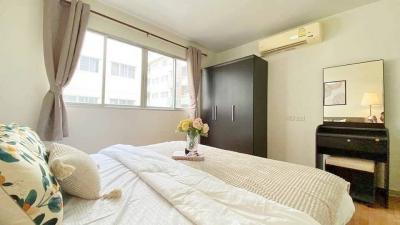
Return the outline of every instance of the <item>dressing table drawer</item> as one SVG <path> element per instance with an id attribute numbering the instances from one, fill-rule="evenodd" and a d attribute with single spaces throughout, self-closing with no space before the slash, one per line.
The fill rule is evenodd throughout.
<path id="1" fill-rule="evenodd" d="M 357 151 L 376 153 L 381 153 L 379 152 L 386 153 L 387 151 L 387 140 L 384 138 L 375 138 L 358 136 L 344 135 L 335 135 L 337 134 L 330 135 L 326 134 L 322 135 L 321 134 L 317 136 L 317 142 L 320 147 L 348 150 Z"/>

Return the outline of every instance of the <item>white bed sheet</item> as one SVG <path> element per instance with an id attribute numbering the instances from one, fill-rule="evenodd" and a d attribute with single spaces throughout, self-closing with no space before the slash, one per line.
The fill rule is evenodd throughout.
<path id="1" fill-rule="evenodd" d="M 63 225 L 114 225 L 118 224 L 141 225 L 186 225 L 193 224 L 180 213 L 160 195 L 154 191 L 135 174 L 118 162 L 102 154 L 95 154 L 91 157 L 97 162 L 101 162 L 99 169 L 102 180 L 102 189 L 104 193 L 116 188 L 121 188 L 123 195 L 120 199 L 112 200 L 104 200 L 90 201 L 73 197 L 67 197 L 64 206 L 64 216 Z"/>
<path id="2" fill-rule="evenodd" d="M 336 217 L 336 225 L 344 225 L 348 223 L 351 219 L 355 211 L 355 207 L 352 199 L 350 195 L 348 194 L 344 194 L 341 198 L 341 200 Z"/>

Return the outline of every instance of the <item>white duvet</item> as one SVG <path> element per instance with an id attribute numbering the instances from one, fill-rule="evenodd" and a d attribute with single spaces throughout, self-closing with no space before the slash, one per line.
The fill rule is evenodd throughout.
<path id="1" fill-rule="evenodd" d="M 123 194 L 121 199 L 109 202 L 105 200 L 91 201 L 84 201 L 74 198 L 68 201 L 65 207 L 65 224 L 130 224 L 195 224 L 200 225 L 249 224 L 290 225 L 319 225 L 316 221 L 308 215 L 297 210 L 284 206 L 253 193 L 231 186 L 208 174 L 184 165 L 171 159 L 156 153 L 125 145 L 115 145 L 100 151 L 99 156 L 103 161 L 110 161 L 106 170 L 99 164 L 103 176 L 112 174 L 114 170 L 118 175 L 112 179 L 106 180 L 104 184 L 106 190 L 113 185 L 122 185 Z M 142 206 L 135 204 L 142 201 Z"/>

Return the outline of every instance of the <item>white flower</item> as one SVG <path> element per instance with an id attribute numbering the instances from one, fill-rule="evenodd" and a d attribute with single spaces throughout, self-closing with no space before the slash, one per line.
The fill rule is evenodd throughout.
<path id="1" fill-rule="evenodd" d="M 209 127 L 207 123 L 206 122 L 203 126 L 202 133 L 204 134 L 208 133 L 209 129 Z"/>
<path id="2" fill-rule="evenodd" d="M 202 122 L 201 118 L 197 118 L 193 120 L 193 126 L 195 129 L 202 130 L 203 126 L 203 122 Z"/>

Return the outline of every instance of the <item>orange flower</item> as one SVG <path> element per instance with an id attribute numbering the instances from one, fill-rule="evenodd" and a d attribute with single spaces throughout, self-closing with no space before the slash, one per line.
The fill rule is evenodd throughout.
<path id="1" fill-rule="evenodd" d="M 28 203 L 24 203 L 22 208 L 24 211 L 28 211 L 30 209 L 31 205 Z"/>
<path id="2" fill-rule="evenodd" d="M 17 150 L 13 145 L 11 145 L 7 144 L 6 147 L 6 151 L 11 154 L 14 155 L 16 154 Z"/>

